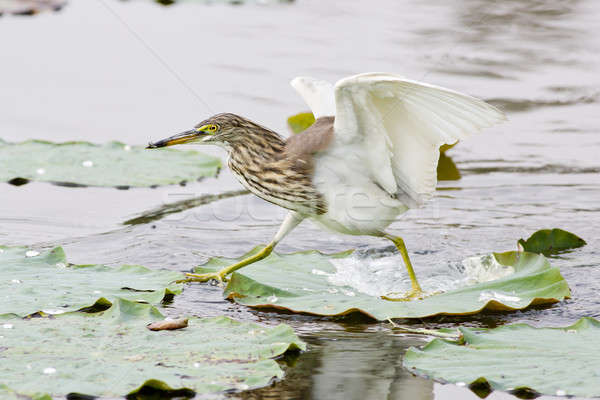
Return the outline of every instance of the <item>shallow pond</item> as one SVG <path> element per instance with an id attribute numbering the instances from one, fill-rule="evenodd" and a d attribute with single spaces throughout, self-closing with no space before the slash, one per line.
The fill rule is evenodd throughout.
<path id="1" fill-rule="evenodd" d="M 99 143 L 114 140 L 139 145 L 186 129 L 214 112 L 237 112 L 285 134 L 287 116 L 308 109 L 287 83 L 295 75 L 309 75 L 333 81 L 344 76 L 365 71 L 387 71 L 471 93 L 503 108 L 510 120 L 448 151 L 462 174 L 462 179 L 440 183 L 436 199 L 425 208 L 402 215 L 389 229 L 404 236 L 418 274 L 427 278 L 429 270 L 477 254 L 515 249 L 517 240 L 543 228 L 560 227 L 582 236 L 589 245 L 550 260 L 561 269 L 572 290 L 572 299 L 552 306 L 513 313 L 490 314 L 459 318 L 435 318 L 413 323 L 417 326 L 452 326 L 456 323 L 490 327 L 511 322 L 526 322 L 538 326 L 567 326 L 583 316 L 600 317 L 597 283 L 600 279 L 599 244 L 600 201 L 599 122 L 600 77 L 599 4 L 594 1 L 411 1 L 300 1 L 287 3 L 232 5 L 183 2 L 167 7 L 148 1 L 73 1 L 61 11 L 28 17 L 5 16 L 0 21 L 2 60 L 0 67 L 0 139 L 18 141 L 32 138 L 56 141 L 85 140 Z M 212 256 L 237 256 L 270 239 L 285 212 L 257 198 L 235 192 L 241 187 L 225 168 L 218 177 L 182 186 L 152 189 L 70 188 L 36 182 L 19 187 L 0 183 L 0 243 L 32 245 L 41 249 L 62 245 L 73 263 L 137 264 L 187 271 Z M 401 356 L 409 346 L 423 343 L 422 338 L 390 332 L 389 326 L 356 315 L 336 320 L 252 310 L 224 301 L 219 287 L 191 285 L 164 310 L 169 315 L 227 316 L 269 324 L 288 323 L 309 343 L 309 351 L 288 363 L 286 379 L 267 388 L 229 396 L 242 398 L 395 399 L 476 399 L 468 390 L 413 377 L 401 367 Z M 312 249 L 330 252 L 355 248 L 377 254 L 390 250 L 388 244 L 376 238 L 335 236 L 306 223 L 294 231 L 277 249 L 283 252 Z M 176 201 L 223 193 L 231 195 L 209 197 L 200 206 L 138 219 L 139 215 Z M 513 397 L 495 392 L 493 400 Z M 201 149 L 225 158 L 218 149 Z"/>

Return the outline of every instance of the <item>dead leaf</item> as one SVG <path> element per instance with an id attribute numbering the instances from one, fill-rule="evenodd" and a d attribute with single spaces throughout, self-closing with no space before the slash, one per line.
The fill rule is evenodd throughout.
<path id="1" fill-rule="evenodd" d="M 152 331 L 171 330 L 186 328 L 188 325 L 188 318 L 178 318 L 180 319 L 165 320 L 152 323 L 147 325 L 147 328 Z"/>

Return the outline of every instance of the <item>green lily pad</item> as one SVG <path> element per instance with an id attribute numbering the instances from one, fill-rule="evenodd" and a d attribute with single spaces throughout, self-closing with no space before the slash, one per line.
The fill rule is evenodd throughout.
<path id="1" fill-rule="evenodd" d="M 23 396 L 7 387 L 6 385 L 0 384 L 0 397 L 4 400 L 52 400 L 52 397 L 47 394 L 43 393 L 33 393 L 25 398 Z"/>
<path id="2" fill-rule="evenodd" d="M 334 263 L 340 265 L 340 261 L 353 256 L 351 252 L 329 255 L 312 251 L 289 254 L 273 254 L 232 274 L 225 290 L 225 296 L 241 304 L 253 307 L 268 307 L 325 316 L 336 316 L 358 311 L 379 320 L 391 318 L 420 318 L 437 315 L 464 315 L 477 313 L 483 310 L 519 310 L 533 305 L 558 302 L 570 296 L 570 291 L 558 268 L 551 267 L 546 258 L 539 254 L 514 252 L 500 253 L 467 259 L 463 263 L 466 269 L 473 271 L 472 275 L 460 275 L 456 280 L 463 283 L 443 293 L 430 296 L 424 299 L 406 302 L 395 302 L 383 300 L 379 296 L 367 293 L 365 289 L 336 283 L 336 277 L 339 272 Z M 239 260 L 235 259 L 214 258 L 195 270 L 199 273 L 215 271 Z M 369 259 L 352 259 L 359 271 Z M 256 249 L 240 258 L 244 258 L 260 250 Z M 398 264 L 397 268 L 405 271 L 402 265 Z M 424 271 L 417 266 L 417 273 Z"/>
<path id="3" fill-rule="evenodd" d="M 437 177 L 438 181 L 447 181 L 460 180 L 461 176 L 460 172 L 451 157 L 447 156 L 444 151 L 440 151 L 440 156 L 438 161 L 437 170 Z"/>
<path id="4" fill-rule="evenodd" d="M 96 305 L 106 307 L 118 297 L 134 301 L 158 304 L 166 297 L 181 292 L 183 285 L 172 283 L 184 276 L 180 273 L 166 270 L 151 270 L 141 266 L 126 265 L 119 267 L 112 267 L 101 265 L 68 265 L 64 251 L 60 247 L 41 253 L 22 247 L 0 247 L 0 314 L 13 314 L 25 316 L 38 312 L 49 314 L 59 314 Z"/>
<path id="5" fill-rule="evenodd" d="M 311 126 L 315 121 L 314 115 L 310 112 L 303 112 L 305 113 L 300 113 L 292 116 L 287 119 L 288 126 L 293 133 L 296 134 L 301 132 L 305 130 Z"/>
<path id="6" fill-rule="evenodd" d="M 458 342 L 439 339 L 434 339 L 421 350 L 410 348 L 406 354 L 403 362 L 405 367 L 416 374 L 425 375 L 437 380 L 479 387 L 488 385 L 491 389 L 507 391 L 532 391 L 549 395 L 592 397 L 600 396 L 600 386 L 598 382 L 600 371 L 600 353 L 597 348 L 600 341 L 600 322 L 591 318 L 583 318 L 572 326 L 561 328 L 535 328 L 525 324 L 517 324 L 481 331 L 460 327 L 463 338 Z"/>
<path id="7" fill-rule="evenodd" d="M 305 350 L 305 345 L 287 325 L 267 327 L 252 323 L 242 323 L 225 317 L 207 318 L 190 318 L 188 327 L 180 330 L 155 332 L 147 329 L 145 324 L 165 318 L 157 309 L 149 305 L 117 299 L 108 310 L 96 313 L 71 312 L 50 318 L 34 318 L 24 319 L 11 316 L 0 316 L 2 325 L 2 362 L 0 366 L 0 383 L 17 393 L 27 395 L 43 392 L 57 398 L 73 393 L 112 398 L 144 392 L 151 390 L 189 396 L 190 392 L 211 393 L 227 390 L 243 390 L 267 385 L 273 377 L 282 378 L 283 372 L 273 358 L 293 349 Z"/>
<path id="8" fill-rule="evenodd" d="M 454 142 L 456 143 L 450 144 L 444 144 L 441 146 L 440 147 L 440 151 L 442 154 L 451 149 L 457 144 L 458 144 L 458 141 Z"/>
<path id="9" fill-rule="evenodd" d="M 0 181 L 14 182 L 20 184 L 31 180 L 73 185 L 124 187 L 144 187 L 173 184 L 189 181 L 194 181 L 204 177 L 216 175 L 221 165 L 219 159 L 194 151 L 184 151 L 173 149 L 158 151 L 146 150 L 142 147 L 126 145 L 118 142 L 112 142 L 102 145 L 80 142 L 54 143 L 34 140 L 17 143 L 8 143 L 0 140 Z"/>
<path id="10" fill-rule="evenodd" d="M 541 253 L 545 255 L 549 255 L 558 253 L 562 251 L 581 247 L 586 244 L 585 240 L 570 232 L 556 228 L 551 230 L 549 229 L 540 230 L 531 235 L 527 240 L 519 239 L 518 244 L 525 251 L 537 253 Z"/>

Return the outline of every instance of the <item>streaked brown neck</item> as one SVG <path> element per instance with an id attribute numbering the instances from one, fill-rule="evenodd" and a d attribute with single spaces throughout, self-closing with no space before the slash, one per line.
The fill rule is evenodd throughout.
<path id="1" fill-rule="evenodd" d="M 242 158 L 247 162 L 273 160 L 281 157 L 285 148 L 285 142 L 281 136 L 274 132 L 265 128 L 256 125 L 253 129 L 246 129 L 243 127 L 237 128 L 241 131 L 236 132 L 236 136 L 234 140 L 229 140 L 230 153 L 230 157 L 237 159 Z"/>

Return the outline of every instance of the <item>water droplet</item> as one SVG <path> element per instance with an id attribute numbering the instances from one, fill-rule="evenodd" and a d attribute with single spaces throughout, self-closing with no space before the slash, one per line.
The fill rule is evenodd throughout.
<path id="1" fill-rule="evenodd" d="M 124 357 L 125 360 L 135 362 L 140 361 L 144 359 L 144 355 L 138 354 L 134 355 L 132 355 L 130 356 Z"/>
<path id="2" fill-rule="evenodd" d="M 458 382 L 457 381 L 456 386 L 462 387 L 466 386 L 466 383 L 464 382 Z"/>
<path id="3" fill-rule="evenodd" d="M 196 362 L 192 365 L 196 368 L 198 368 L 202 365 L 200 363 Z"/>
<path id="4" fill-rule="evenodd" d="M 332 294 L 334 294 L 338 292 L 338 290 L 334 288 L 328 288 L 327 291 Z"/>
<path id="5" fill-rule="evenodd" d="M 0 254 L 1 254 L 5 251 L 3 249 L 0 249 Z"/>
<path id="6" fill-rule="evenodd" d="M 32 370 L 32 367 L 29 363 L 26 367 L 27 370 Z"/>
<path id="7" fill-rule="evenodd" d="M 82 162 L 82 166 L 87 167 L 91 167 L 95 164 L 90 160 L 87 160 Z"/>
<path id="8" fill-rule="evenodd" d="M 131 147 L 130 145 L 126 145 L 122 148 L 126 151 L 131 151 Z"/>
<path id="9" fill-rule="evenodd" d="M 522 300 L 516 296 L 512 296 L 492 291 L 484 291 L 480 293 L 478 301 L 481 302 L 486 302 L 490 300 L 496 300 L 500 302 L 518 302 Z"/>
<path id="10" fill-rule="evenodd" d="M 347 295 L 348 296 L 355 296 L 355 293 L 353 291 L 345 290 L 342 289 L 343 294 Z"/>
<path id="11" fill-rule="evenodd" d="M 268 302 L 273 303 L 277 302 L 278 300 L 277 296 L 273 295 L 267 298 L 267 300 Z"/>
<path id="12" fill-rule="evenodd" d="M 31 251 L 27 251 L 25 254 L 26 257 L 34 257 L 39 255 L 40 254 L 39 252 L 34 250 L 29 250 Z"/>
<path id="13" fill-rule="evenodd" d="M 566 395 L 566 391 L 562 390 L 557 390 L 556 393 L 557 396 L 564 396 Z"/>
<path id="14" fill-rule="evenodd" d="M 22 281 L 18 279 L 13 279 L 12 278 L 11 283 L 19 284 L 23 282 Z"/>
<path id="15" fill-rule="evenodd" d="M 95 294 L 99 294 L 102 292 L 99 290 L 94 290 L 93 293 Z"/>
<path id="16" fill-rule="evenodd" d="M 41 168 L 38 168 L 36 171 L 37 174 L 41 175 L 45 174 L 46 170 L 45 172 L 45 169 Z"/>
<path id="17" fill-rule="evenodd" d="M 52 367 L 48 367 L 43 370 L 43 373 L 48 375 L 56 373 L 56 369 Z"/>
<path id="18" fill-rule="evenodd" d="M 57 263 L 56 262 L 56 267 L 59 268 L 66 268 L 66 264 L 61 262 Z"/>
<path id="19" fill-rule="evenodd" d="M 318 269 L 312 269 L 312 274 L 319 275 L 329 275 L 326 272 Z"/>
<path id="20" fill-rule="evenodd" d="M 13 328 L 13 324 L 8 323 L 4 323 L 6 324 L 3 324 L 3 328 L 6 329 L 11 329 Z"/>
<path id="21" fill-rule="evenodd" d="M 55 315 L 62 314 L 66 312 L 65 310 L 55 309 L 43 309 L 42 312 L 46 314 Z"/>

